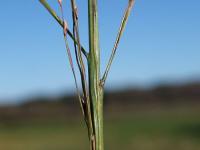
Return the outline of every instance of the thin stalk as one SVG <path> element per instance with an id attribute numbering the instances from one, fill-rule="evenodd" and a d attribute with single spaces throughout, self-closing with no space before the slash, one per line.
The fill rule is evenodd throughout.
<path id="1" fill-rule="evenodd" d="M 78 15 L 77 8 L 75 0 L 71 0 L 72 13 L 73 23 L 73 35 L 78 43 L 77 45 L 74 41 L 74 46 L 76 57 L 76 59 L 80 73 L 82 83 L 83 97 L 85 104 L 86 104 L 84 110 L 85 108 L 85 115 L 86 119 L 85 121 L 88 128 L 88 135 L 90 140 L 91 138 L 89 137 L 93 137 L 93 126 L 92 122 L 91 109 L 88 91 L 87 80 L 86 81 L 85 67 L 82 56 L 81 49 L 80 39 L 79 32 Z M 92 141 L 91 139 L 90 141 Z"/>
<path id="2" fill-rule="evenodd" d="M 114 46 L 112 50 L 111 57 L 110 55 L 109 61 L 108 63 L 105 71 L 101 81 L 101 84 L 104 85 L 108 75 L 110 69 L 114 58 L 116 53 L 117 47 L 118 49 L 119 42 L 121 38 L 127 23 L 129 17 L 134 4 L 135 0 L 129 0 L 128 5 L 128 7 L 126 9 L 123 17 L 122 20 L 119 30 Z"/>
<path id="3" fill-rule="evenodd" d="M 71 0 L 72 9 L 73 25 L 73 35 L 75 38 L 78 44 L 77 45 L 74 41 L 74 47 L 76 55 L 76 58 L 79 69 L 81 76 L 82 85 L 84 97 L 85 101 L 86 100 L 88 96 L 87 82 L 86 80 L 85 67 L 82 56 L 81 49 L 80 39 L 79 35 L 78 18 L 77 9 L 76 5 L 75 0 Z M 78 45 L 78 50 L 77 48 Z"/>
<path id="4" fill-rule="evenodd" d="M 86 119 L 86 115 L 84 107 L 85 107 L 85 104 L 79 92 L 79 89 L 77 80 L 76 76 L 73 62 L 70 49 L 68 44 L 67 37 L 67 31 L 68 29 L 67 24 L 64 19 L 63 9 L 62 7 L 62 3 L 59 3 L 61 13 L 63 22 L 64 22 L 63 30 L 63 34 L 66 48 L 68 57 L 70 64 L 70 65 L 73 75 L 75 82 L 76 89 L 77 93 L 81 108 L 85 121 Z"/>
<path id="5" fill-rule="evenodd" d="M 47 0 L 39 0 L 40 2 L 48 11 L 59 24 L 63 29 L 64 25 L 64 21 L 63 23 L 62 19 L 60 19 L 56 13 L 50 6 L 46 1 Z M 76 44 L 78 44 L 78 43 L 73 35 L 69 30 L 68 28 L 67 33 Z M 88 57 L 88 53 L 87 52 L 83 47 L 84 46 L 81 46 L 81 50 L 85 57 L 87 58 Z"/>
<path id="6" fill-rule="evenodd" d="M 97 0 L 88 0 L 88 8 L 89 28 L 89 54 L 88 65 L 89 85 L 89 89 L 91 108 L 92 116 L 94 128 L 94 137 L 93 137 L 95 142 L 91 143 L 92 147 L 92 150 L 104 150 L 103 135 L 103 90 L 101 85 L 100 84 L 100 58 L 99 39 L 98 18 L 97 4 Z"/>

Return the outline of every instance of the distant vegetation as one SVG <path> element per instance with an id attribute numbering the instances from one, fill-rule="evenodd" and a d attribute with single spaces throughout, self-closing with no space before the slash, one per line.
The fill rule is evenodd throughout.
<path id="1" fill-rule="evenodd" d="M 200 84 L 196 83 L 197 84 L 173 85 L 165 85 L 156 87 L 152 89 L 146 89 L 148 90 L 140 89 L 130 89 L 115 91 L 105 92 L 105 108 L 107 115 L 119 112 L 123 114 L 127 112 L 146 111 L 158 110 L 162 111 L 168 109 L 176 109 L 180 108 L 196 110 L 200 109 Z M 46 117 L 45 118 L 51 117 L 49 118 L 55 117 L 72 118 L 76 117 L 80 115 L 79 104 L 76 96 L 71 95 L 64 95 L 59 97 L 52 99 L 45 97 L 41 98 L 37 98 L 29 100 L 26 100 L 27 102 L 18 106 L 14 106 L 0 107 L 0 121 L 12 119 L 23 119 L 28 118 L 28 119 L 41 117 L 40 118 Z"/>
<path id="2" fill-rule="evenodd" d="M 144 90 L 140 89 L 133 89 L 109 92 L 105 94 L 105 132 L 106 136 L 105 141 L 106 147 L 110 150 L 121 150 L 121 148 L 128 150 L 199 150 L 200 144 L 200 84 L 186 84 L 188 85 L 176 86 L 160 86 L 153 89 Z M 7 150 L 53 150 L 57 149 L 62 150 L 88 150 L 87 135 L 85 135 L 86 128 L 81 117 L 78 100 L 73 96 L 64 95 L 54 99 L 42 98 L 38 98 L 18 106 L 0 107 L 0 149 Z"/>

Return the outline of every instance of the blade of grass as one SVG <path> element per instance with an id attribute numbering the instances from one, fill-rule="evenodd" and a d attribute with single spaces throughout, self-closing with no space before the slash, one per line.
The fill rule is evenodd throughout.
<path id="1" fill-rule="evenodd" d="M 59 24 L 63 29 L 64 25 L 64 22 L 60 19 L 56 13 L 50 6 L 47 2 L 46 0 L 39 0 L 40 2 L 48 11 Z M 75 43 L 78 44 L 78 43 L 75 39 L 72 33 L 68 30 L 67 31 L 68 34 Z M 88 58 L 88 54 L 87 51 L 82 47 L 84 46 L 81 46 L 81 50 L 85 57 Z"/>
<path id="2" fill-rule="evenodd" d="M 94 125 L 94 132 L 93 143 L 90 144 L 94 147 L 92 147 L 92 150 L 102 150 L 104 149 L 103 136 L 103 90 L 101 85 L 100 84 L 100 57 L 99 38 L 98 17 L 98 7 L 97 0 L 88 0 L 88 11 L 89 31 L 89 49 L 90 49 L 89 53 L 88 66 L 89 84 L 91 108 L 93 125 Z"/>
<path id="3" fill-rule="evenodd" d="M 129 0 L 128 5 L 128 7 L 126 9 L 123 17 L 121 23 L 119 30 L 114 46 L 112 50 L 111 57 L 110 55 L 109 61 L 107 65 L 106 69 L 103 75 L 101 82 L 102 85 L 104 85 L 106 80 L 111 66 L 116 53 L 116 51 L 118 47 L 119 43 L 125 28 L 129 17 L 132 9 L 134 5 L 135 1 L 136 0 Z"/>

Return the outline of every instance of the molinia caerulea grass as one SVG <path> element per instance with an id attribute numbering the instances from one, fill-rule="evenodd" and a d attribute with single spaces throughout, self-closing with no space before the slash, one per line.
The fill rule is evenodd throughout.
<path id="1" fill-rule="evenodd" d="M 45 7 L 52 16 L 59 24 L 63 30 L 63 35 L 68 56 L 68 57 L 73 74 L 77 91 L 78 97 L 83 115 L 86 124 L 88 129 L 88 135 L 90 143 L 90 150 L 104 150 L 103 133 L 103 102 L 104 86 L 110 69 L 120 40 L 125 28 L 129 16 L 134 4 L 135 0 L 129 0 L 127 8 L 125 10 L 124 15 L 121 22 L 114 46 L 111 52 L 111 55 L 104 73 L 102 77 L 100 75 L 100 56 L 99 39 L 98 16 L 98 7 L 97 0 L 88 0 L 88 18 L 89 22 L 88 26 L 89 30 L 89 51 L 85 50 L 81 43 L 80 39 L 79 32 L 78 8 L 75 0 L 71 0 L 71 8 L 73 24 L 73 31 L 71 32 L 68 27 L 67 22 L 64 17 L 63 12 L 64 7 L 63 6 L 62 0 L 58 0 L 59 7 L 61 14 L 60 18 L 45 0 L 39 0 L 41 4 Z M 68 44 L 68 36 L 72 39 L 74 43 L 75 60 L 73 60 L 71 54 L 71 50 Z M 78 66 L 81 83 L 81 88 L 78 87 L 77 78 L 75 73 L 74 64 Z M 86 65 L 83 60 L 84 56 L 87 61 Z M 88 70 L 88 78 L 86 75 L 86 66 Z"/>

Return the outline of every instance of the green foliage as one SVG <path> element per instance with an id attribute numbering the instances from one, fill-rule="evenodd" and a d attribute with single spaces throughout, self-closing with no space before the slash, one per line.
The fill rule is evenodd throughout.
<path id="1" fill-rule="evenodd" d="M 89 53 L 82 47 L 79 35 L 78 14 L 78 8 L 76 4 L 75 0 L 71 0 L 71 7 L 73 23 L 73 32 L 70 32 L 67 25 L 67 21 L 64 18 L 63 11 L 62 0 L 58 0 L 59 5 L 62 16 L 61 20 L 53 9 L 49 6 L 46 0 L 39 0 L 41 3 L 61 26 L 63 29 L 63 33 L 68 57 L 73 74 L 75 81 L 78 96 L 81 108 L 84 118 L 86 124 L 88 129 L 88 134 L 90 142 L 90 150 L 104 150 L 103 133 L 103 103 L 104 85 L 114 57 L 121 37 L 125 28 L 126 24 L 132 8 L 134 4 L 134 0 L 128 0 L 128 7 L 126 8 L 124 16 L 121 23 L 114 47 L 111 54 L 109 61 L 104 74 L 101 79 L 100 72 L 100 54 L 99 39 L 98 16 L 98 7 L 97 0 L 88 0 L 88 14 L 89 26 L 88 24 L 89 32 Z M 82 85 L 81 90 L 82 92 L 79 91 L 79 89 L 75 72 L 73 60 L 71 56 L 71 51 L 68 44 L 67 35 L 69 35 L 74 42 L 74 51 L 76 55 L 76 64 L 78 67 L 80 75 Z M 86 56 L 87 64 L 84 64 L 83 57 L 82 55 Z M 88 69 L 88 77 L 86 77 L 85 67 L 89 68 Z"/>

